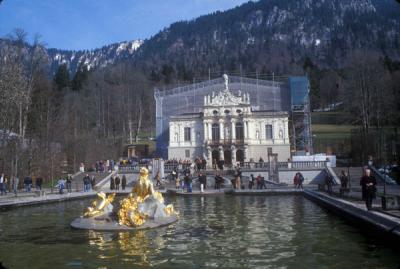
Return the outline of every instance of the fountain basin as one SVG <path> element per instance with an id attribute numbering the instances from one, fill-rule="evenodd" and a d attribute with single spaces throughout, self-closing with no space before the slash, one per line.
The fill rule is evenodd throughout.
<path id="1" fill-rule="evenodd" d="M 174 214 L 171 215 L 164 218 L 146 220 L 146 222 L 141 225 L 137 227 L 130 227 L 125 225 L 121 225 L 116 221 L 109 218 L 87 218 L 81 217 L 77 218 L 71 222 L 70 226 L 76 229 L 81 229 L 99 231 L 132 231 L 155 228 L 168 225 L 173 223 L 178 220 L 178 216 Z"/>

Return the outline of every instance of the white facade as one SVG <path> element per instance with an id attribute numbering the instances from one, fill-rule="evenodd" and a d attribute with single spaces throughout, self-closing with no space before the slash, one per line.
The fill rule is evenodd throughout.
<path id="1" fill-rule="evenodd" d="M 248 93 L 239 93 L 233 96 L 228 87 L 228 77 L 224 74 L 225 88 L 218 93 L 205 96 L 202 113 L 185 114 L 171 117 L 169 123 L 169 136 L 168 159 L 193 159 L 197 157 L 205 158 L 210 165 L 213 160 L 224 160 L 226 165 L 239 162 L 257 161 L 261 158 L 267 162 L 269 152 L 277 155 L 278 161 L 286 161 L 290 156 L 290 147 L 287 112 L 253 111 L 250 102 L 250 97 Z"/>

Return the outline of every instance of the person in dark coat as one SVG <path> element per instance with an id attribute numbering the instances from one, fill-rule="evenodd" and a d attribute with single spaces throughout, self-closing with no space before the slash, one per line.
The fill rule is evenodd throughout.
<path id="1" fill-rule="evenodd" d="M 327 174 L 325 178 L 325 183 L 327 186 L 327 190 L 328 194 L 330 194 L 331 195 L 333 191 L 332 192 L 333 179 L 331 175 Z"/>
<path id="2" fill-rule="evenodd" d="M 261 177 L 260 182 L 260 189 L 267 189 L 265 179 L 264 177 Z"/>
<path id="3" fill-rule="evenodd" d="M 205 170 L 206 170 L 207 162 L 205 159 L 202 159 L 202 169 Z"/>
<path id="4" fill-rule="evenodd" d="M 96 179 L 94 175 L 92 175 L 91 180 L 91 187 L 93 191 L 96 184 Z"/>
<path id="5" fill-rule="evenodd" d="M 366 169 L 365 171 L 365 175 L 361 178 L 360 183 L 362 187 L 363 200 L 365 200 L 366 206 L 368 210 L 372 210 L 372 203 L 374 198 L 375 200 L 376 196 L 376 187 L 377 183 L 375 177 L 371 175 L 371 173 L 370 169 Z"/>
<path id="6" fill-rule="evenodd" d="M 251 174 L 250 177 L 248 188 L 251 189 L 252 189 L 255 183 L 255 179 L 253 174 Z"/>
<path id="7" fill-rule="evenodd" d="M 121 181 L 119 177 L 117 176 L 115 179 L 115 189 L 118 190 L 119 190 L 120 182 Z"/>
<path id="8" fill-rule="evenodd" d="M 89 176 L 89 173 L 88 175 L 87 173 L 83 179 L 84 187 L 84 192 L 89 192 L 90 188 L 90 184 L 91 180 Z"/>
<path id="9" fill-rule="evenodd" d="M 30 192 L 31 190 L 32 182 L 32 178 L 30 176 L 26 176 L 24 179 L 25 190 L 26 192 Z"/>
<path id="10" fill-rule="evenodd" d="M 115 188 L 115 179 L 113 175 L 110 180 L 110 190 L 114 190 Z"/>
<path id="11" fill-rule="evenodd" d="M 217 172 L 217 175 L 215 177 L 215 189 L 219 189 L 218 190 L 221 188 L 221 184 L 223 180 L 223 179 Z"/>
<path id="12" fill-rule="evenodd" d="M 126 185 L 127 181 L 126 177 L 127 176 L 123 175 L 122 180 L 121 187 L 122 185 L 122 190 L 125 190 Z"/>
<path id="13" fill-rule="evenodd" d="M 341 188 L 345 189 L 347 188 L 349 179 L 347 174 L 343 169 L 341 172 L 340 178 L 341 184 Z"/>
<path id="14" fill-rule="evenodd" d="M 184 179 L 185 185 L 187 188 L 187 192 L 191 193 L 192 191 L 192 180 L 189 175 L 185 175 Z"/>
<path id="15" fill-rule="evenodd" d="M 71 175 L 68 175 L 67 177 L 66 184 L 68 193 L 71 193 L 72 191 L 72 179 Z"/>
<path id="16" fill-rule="evenodd" d="M 202 184 L 203 184 L 203 188 L 206 189 L 207 180 L 206 179 L 206 175 L 202 173 L 200 173 L 199 176 L 199 183 Z M 200 186 L 199 188 L 201 188 Z"/>
<path id="17" fill-rule="evenodd" d="M 36 180 L 36 189 L 38 190 L 42 190 L 42 186 L 43 178 L 39 177 L 37 177 Z"/>
<path id="18" fill-rule="evenodd" d="M 160 175 L 160 173 L 158 170 L 154 179 L 156 180 L 156 182 L 155 186 L 162 186 Z"/>

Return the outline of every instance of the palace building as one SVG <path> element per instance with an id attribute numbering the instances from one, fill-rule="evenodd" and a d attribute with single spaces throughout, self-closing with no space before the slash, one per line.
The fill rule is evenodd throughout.
<path id="1" fill-rule="evenodd" d="M 186 159 L 205 158 L 210 165 L 214 161 L 223 160 L 225 164 L 234 164 L 240 162 L 259 161 L 260 157 L 267 162 L 272 156 L 277 161 L 286 161 L 294 150 L 304 150 L 308 148 L 310 135 L 308 113 L 308 81 L 306 77 L 295 77 L 288 80 L 290 82 L 264 81 L 224 75 L 222 78 L 175 89 L 155 92 L 157 120 L 157 148 L 160 156 L 164 158 Z M 297 122 L 292 121 L 295 110 Z M 297 138 L 294 134 L 298 130 Z M 303 112 L 303 117 L 298 116 Z"/>

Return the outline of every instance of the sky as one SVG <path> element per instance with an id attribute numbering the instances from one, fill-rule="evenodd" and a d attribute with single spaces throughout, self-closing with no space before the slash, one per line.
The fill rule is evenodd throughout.
<path id="1" fill-rule="evenodd" d="M 28 41 L 32 41 L 33 37 L 36 33 L 41 34 L 41 41 L 45 43 L 48 48 L 54 48 L 71 50 L 90 49 L 98 48 L 109 44 L 124 41 L 149 38 L 175 21 L 188 20 L 219 10 L 227 10 L 250 0 L 4 0 L 0 1 L 0 37 L 5 37 L 16 28 L 23 28 L 28 34 Z"/>

